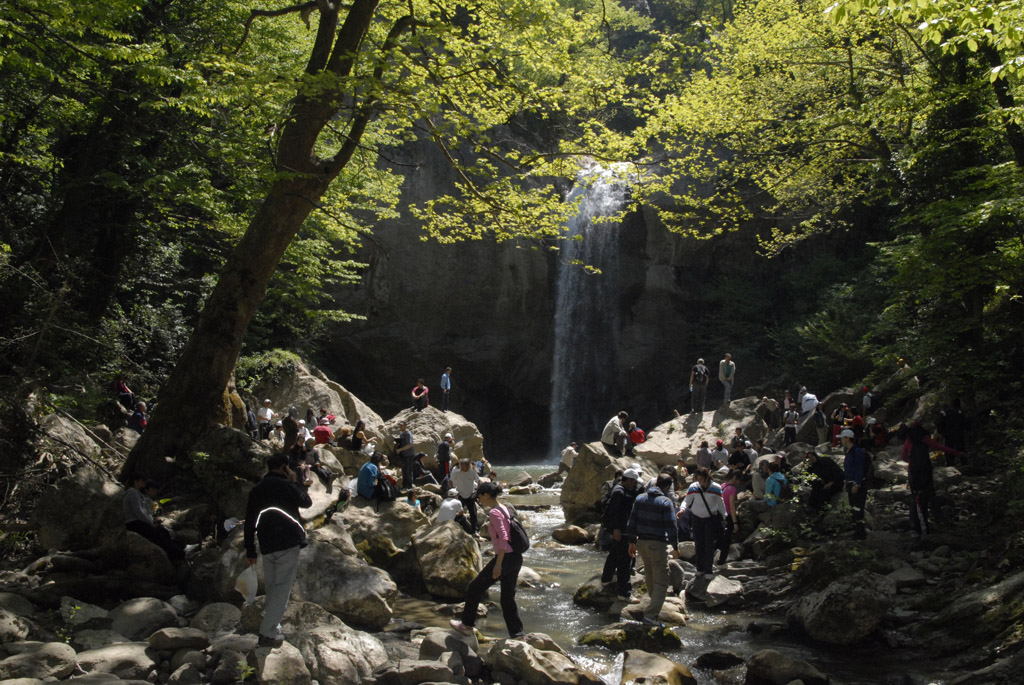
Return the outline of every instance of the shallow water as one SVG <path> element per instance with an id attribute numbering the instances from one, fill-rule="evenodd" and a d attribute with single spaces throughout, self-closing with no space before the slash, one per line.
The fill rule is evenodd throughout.
<path id="1" fill-rule="evenodd" d="M 526 630 L 546 633 L 566 649 L 580 665 L 599 675 L 608 683 L 619 684 L 623 656 L 600 648 L 587 648 L 576 644 L 577 639 L 587 631 L 614 621 L 595 610 L 577 607 L 571 599 L 576 588 L 601 570 L 605 556 L 591 545 L 569 546 L 559 544 L 551 538 L 551 531 L 565 523 L 559 500 L 560 490 L 554 489 L 531 495 L 505 495 L 504 500 L 521 511 L 531 535 L 531 549 L 526 553 L 524 563 L 539 573 L 544 583 L 542 587 L 517 590 L 517 600 Z M 758 635 L 747 631 L 748 624 L 755 621 L 778 620 L 782 617 L 732 610 L 705 610 L 702 605 L 688 605 L 691 618 L 686 626 L 674 629 L 683 642 L 682 649 L 663 655 L 687 666 L 702 654 L 714 650 L 727 650 L 745 658 L 760 650 L 771 648 L 790 656 L 810 661 L 831 677 L 833 683 L 875 684 L 898 675 L 909 676 L 913 682 L 942 683 L 939 679 L 928 678 L 929 664 L 906 654 L 872 645 L 858 648 L 835 648 L 812 646 L 795 635 Z M 412 598 L 402 598 L 395 608 L 396 615 L 428 625 L 447 626 L 449 617 L 437 614 L 431 602 Z M 477 626 L 485 635 L 503 637 L 507 635 L 499 608 L 491 607 L 489 618 L 478 621 Z M 555 469 L 552 465 L 496 467 L 502 481 L 525 471 L 535 477 Z M 717 683 L 710 673 L 692 669 L 698 683 Z M 496 602 L 498 595 L 495 588 L 490 597 Z"/>

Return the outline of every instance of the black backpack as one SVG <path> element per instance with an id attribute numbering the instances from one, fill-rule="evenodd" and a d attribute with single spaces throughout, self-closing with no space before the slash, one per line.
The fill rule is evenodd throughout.
<path id="1" fill-rule="evenodd" d="M 694 384 L 703 384 L 707 379 L 708 370 L 706 366 L 702 365 L 696 365 L 693 370 L 694 378 Z"/>
<path id="2" fill-rule="evenodd" d="M 513 552 L 521 554 L 527 551 L 530 547 L 530 541 L 528 535 L 517 516 L 512 516 L 506 507 L 502 511 L 508 517 L 510 530 L 509 537 L 509 541 Z"/>

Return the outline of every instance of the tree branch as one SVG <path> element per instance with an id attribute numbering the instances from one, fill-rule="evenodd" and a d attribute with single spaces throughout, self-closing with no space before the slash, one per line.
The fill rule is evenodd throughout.
<path id="1" fill-rule="evenodd" d="M 244 31 L 241 40 L 232 53 L 233 55 L 238 53 L 245 43 L 250 32 L 251 26 L 257 17 L 274 17 L 281 16 L 292 13 L 307 13 L 316 8 L 318 3 L 314 0 L 308 2 L 290 6 L 275 10 L 267 10 L 253 9 L 244 23 Z"/>

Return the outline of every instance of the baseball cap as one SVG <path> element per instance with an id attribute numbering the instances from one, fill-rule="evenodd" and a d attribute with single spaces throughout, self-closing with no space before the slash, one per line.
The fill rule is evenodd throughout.
<path id="1" fill-rule="evenodd" d="M 623 479 L 639 480 L 640 475 L 638 471 L 632 468 L 625 470 L 623 475 Z"/>
<path id="2" fill-rule="evenodd" d="M 447 494 L 448 498 L 454 498 L 458 497 L 458 490 L 454 488 L 450 488 Z"/>
<path id="3" fill-rule="evenodd" d="M 723 440 L 719 439 L 717 440 L 716 441 L 716 445 L 719 446 L 724 445 Z"/>
<path id="4" fill-rule="evenodd" d="M 853 431 L 849 429 L 845 429 L 840 432 L 839 437 L 842 438 L 855 438 L 855 435 Z"/>
<path id="5" fill-rule="evenodd" d="M 445 433 L 444 437 L 445 439 L 449 439 L 453 437 L 451 433 L 449 432 L 447 433 Z"/>

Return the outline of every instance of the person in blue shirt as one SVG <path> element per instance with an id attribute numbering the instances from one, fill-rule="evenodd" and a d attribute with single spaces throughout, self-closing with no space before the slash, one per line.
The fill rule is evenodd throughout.
<path id="1" fill-rule="evenodd" d="M 357 478 L 357 494 L 369 500 L 374 498 L 375 488 L 379 480 L 380 472 L 379 466 L 381 458 L 379 454 L 375 453 L 360 469 Z"/>
<path id="2" fill-rule="evenodd" d="M 678 535 L 675 506 L 667 494 L 674 484 L 672 476 L 662 472 L 653 486 L 636 497 L 627 522 L 625 536 L 631 540 L 628 552 L 633 559 L 639 554 L 643 560 L 645 580 L 650 596 L 650 602 L 644 613 L 642 623 L 649 625 L 660 625 L 657 620 L 665 600 L 670 579 L 669 556 L 677 557 Z"/>
<path id="3" fill-rule="evenodd" d="M 855 539 L 865 539 L 866 535 L 864 517 L 864 510 L 867 494 L 867 489 L 864 482 L 867 468 L 867 456 L 863 449 L 855 445 L 855 435 L 852 429 L 845 429 L 840 432 L 839 436 L 846 453 L 844 461 L 844 479 L 849 503 L 853 511 L 854 535 Z"/>
<path id="4" fill-rule="evenodd" d="M 445 371 L 442 375 L 440 383 L 442 393 L 441 412 L 448 412 L 451 387 L 451 381 L 450 377 L 451 371 L 451 367 L 446 367 Z"/>
<path id="5" fill-rule="evenodd" d="M 763 500 L 755 500 L 751 501 L 750 506 L 751 511 L 759 514 L 767 511 L 779 504 L 782 494 L 782 489 L 788 482 L 785 476 L 782 472 L 782 467 L 780 462 L 776 460 L 768 460 L 767 464 L 769 475 L 765 482 L 765 494 Z"/>

